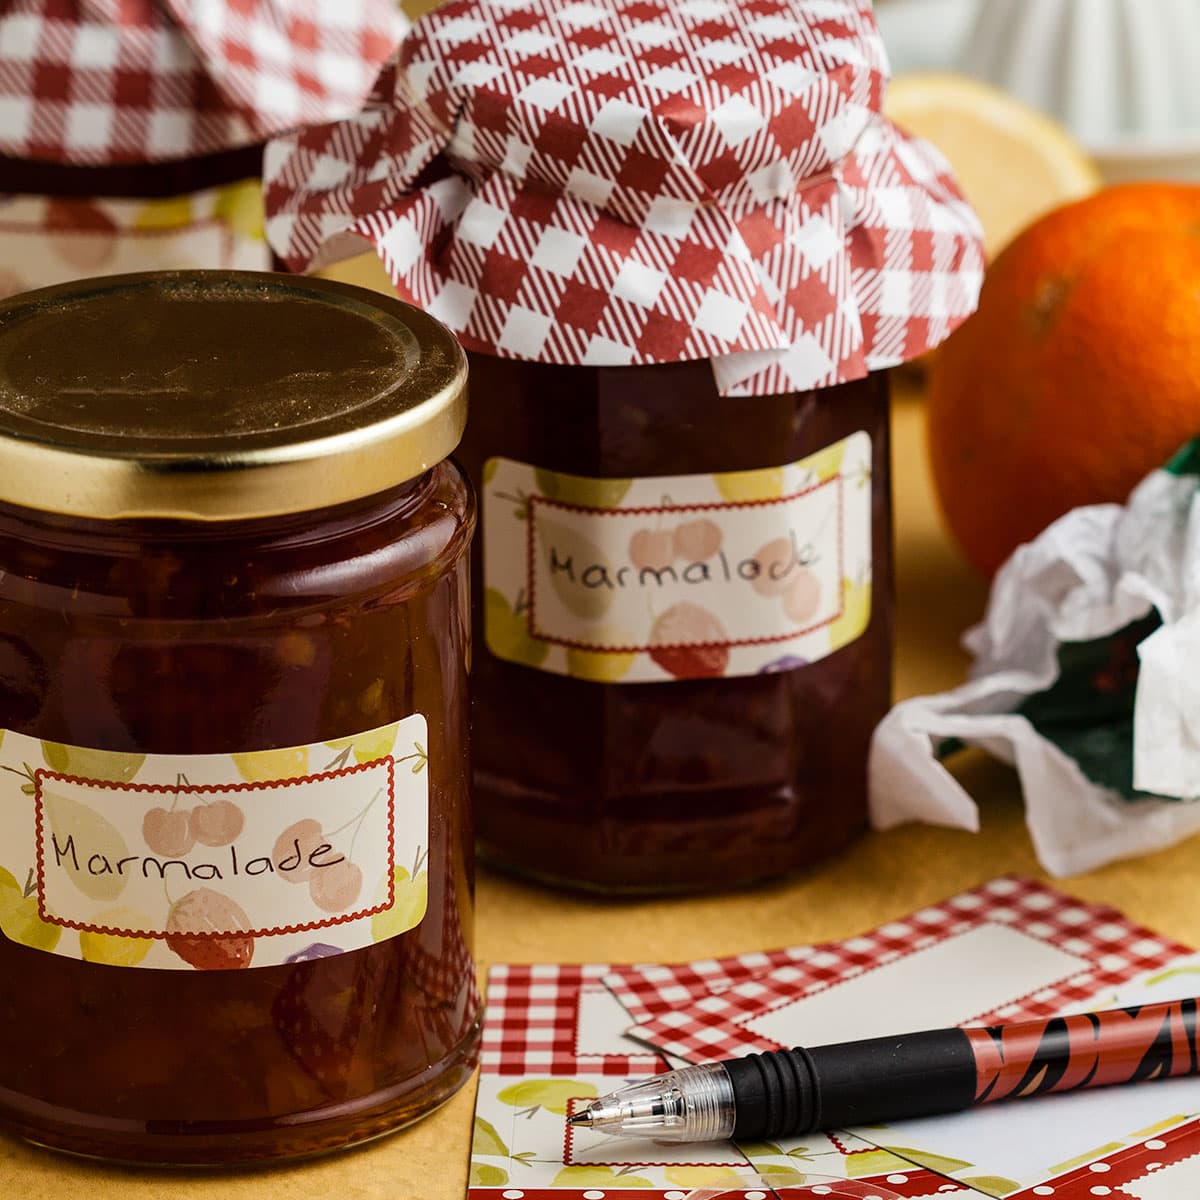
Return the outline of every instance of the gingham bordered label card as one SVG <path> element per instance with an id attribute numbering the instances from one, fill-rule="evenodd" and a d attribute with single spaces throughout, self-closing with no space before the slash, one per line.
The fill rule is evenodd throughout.
<path id="1" fill-rule="evenodd" d="M 543 670 L 601 682 L 645 682 L 747 675 L 796 669 L 825 657 L 864 633 L 871 612 L 871 439 L 860 431 L 798 462 L 751 471 L 626 479 L 585 477 L 554 472 L 503 458 L 489 459 L 484 472 L 485 635 L 489 650 L 499 658 Z"/>

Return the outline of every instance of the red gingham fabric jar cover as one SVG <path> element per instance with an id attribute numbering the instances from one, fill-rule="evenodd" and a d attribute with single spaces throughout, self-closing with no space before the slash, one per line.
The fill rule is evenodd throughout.
<path id="1" fill-rule="evenodd" d="M 439 316 L 471 348 L 504 357 L 599 366 L 710 359 L 724 394 L 768 394 L 833 385 L 917 356 L 942 340 L 974 308 L 984 266 L 978 223 L 935 150 L 901 134 L 879 114 L 887 79 L 886 58 L 868 0 L 453 0 L 416 24 L 361 115 L 283 138 L 268 147 L 265 173 L 269 241 L 292 269 L 306 270 L 373 244 L 401 296 Z"/>
<path id="2" fill-rule="evenodd" d="M 0 0 L 0 154 L 18 158 L 91 166 L 158 162 L 197 157 L 252 145 L 297 126 L 342 118 L 358 111 L 408 25 L 392 0 Z"/>

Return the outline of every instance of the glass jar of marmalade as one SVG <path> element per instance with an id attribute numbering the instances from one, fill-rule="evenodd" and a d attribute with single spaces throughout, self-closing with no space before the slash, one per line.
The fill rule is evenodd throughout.
<path id="1" fill-rule="evenodd" d="M 465 357 L 445 327 L 405 304 L 343 285 L 256 274 L 204 272 L 121 276 L 47 289 L 0 303 L 0 932 L 0 1124 L 33 1141 L 77 1153 L 145 1163 L 229 1163 L 317 1153 L 380 1135 L 431 1110 L 466 1080 L 474 1061 L 480 1010 L 471 953 L 473 832 L 467 785 L 468 546 L 476 519 L 470 485 L 448 460 L 465 423 Z"/>
<path id="2" fill-rule="evenodd" d="M 871 733 L 890 703 L 893 602 L 887 375 L 883 371 L 839 387 L 748 399 L 718 396 L 709 362 L 606 369 L 544 365 L 470 354 L 477 396 L 459 457 L 481 491 L 485 533 L 476 546 L 474 613 L 486 649 L 475 657 L 474 772 L 481 852 L 489 861 L 550 882 L 611 892 L 711 889 L 778 875 L 837 850 L 866 825 L 866 759 Z"/>

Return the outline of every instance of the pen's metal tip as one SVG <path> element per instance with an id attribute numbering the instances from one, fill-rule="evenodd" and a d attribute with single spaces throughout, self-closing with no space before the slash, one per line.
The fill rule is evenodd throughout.
<path id="1" fill-rule="evenodd" d="M 589 1110 L 583 1110 L 568 1117 L 568 1125 L 578 1127 L 591 1127 L 593 1123 L 591 1114 Z"/>

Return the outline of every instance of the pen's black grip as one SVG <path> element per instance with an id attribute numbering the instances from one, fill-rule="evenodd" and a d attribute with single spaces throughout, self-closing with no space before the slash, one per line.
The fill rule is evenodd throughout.
<path id="1" fill-rule="evenodd" d="M 777 1051 L 723 1062 L 733 1084 L 736 1107 L 735 1138 L 756 1140 L 803 1134 L 816 1130 L 953 1111 L 969 1107 L 975 1102 L 976 1062 L 968 1038 L 961 1030 L 948 1029 L 804 1049 Z"/>

